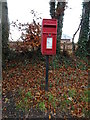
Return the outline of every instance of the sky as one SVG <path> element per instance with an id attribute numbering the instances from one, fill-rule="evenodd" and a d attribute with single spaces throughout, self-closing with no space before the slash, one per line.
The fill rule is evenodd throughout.
<path id="1" fill-rule="evenodd" d="M 43 18 L 47 18 L 49 19 L 51 18 L 50 14 L 49 10 L 50 12 L 50 8 L 49 1 L 51 0 L 7 0 L 8 4 L 8 9 L 9 21 L 11 21 L 9 22 L 16 21 L 18 18 L 19 22 L 23 23 L 27 23 L 27 22 L 31 23 L 32 21 L 32 15 L 30 13 L 31 10 L 33 10 L 37 11 L 39 15 Z M 65 11 L 63 26 L 63 30 L 62 28 L 63 34 L 64 34 L 70 37 L 71 39 L 73 35 L 77 29 L 79 25 L 82 12 L 82 0 L 78 0 L 78 2 L 75 0 L 68 0 L 68 7 Z M 19 37 L 20 33 L 16 30 L 11 28 L 12 30 L 14 40 L 17 40 Z M 78 33 L 75 38 L 75 42 L 79 41 L 78 40 L 79 33 Z"/>

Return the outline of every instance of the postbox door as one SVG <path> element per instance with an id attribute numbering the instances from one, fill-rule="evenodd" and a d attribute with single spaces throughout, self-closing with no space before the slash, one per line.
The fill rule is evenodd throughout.
<path id="1" fill-rule="evenodd" d="M 43 39 L 44 39 L 43 42 L 43 47 L 44 53 L 50 55 L 50 54 L 54 54 L 56 49 L 56 42 L 55 38 L 56 40 L 56 35 L 52 35 L 50 36 L 47 34 L 42 35 L 44 36 Z"/>

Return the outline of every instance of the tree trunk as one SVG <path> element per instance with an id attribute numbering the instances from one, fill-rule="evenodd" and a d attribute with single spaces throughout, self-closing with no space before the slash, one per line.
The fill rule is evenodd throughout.
<path id="1" fill-rule="evenodd" d="M 50 14 L 52 19 L 55 18 L 55 0 L 53 0 L 53 3 L 52 0 L 50 0 Z"/>
<path id="2" fill-rule="evenodd" d="M 74 34 L 73 33 L 72 44 L 72 51 L 74 55 L 75 50 L 75 46 L 74 39 L 79 30 L 81 26 L 82 20 L 81 21 L 78 28 Z"/>
<path id="3" fill-rule="evenodd" d="M 56 52 L 59 57 L 60 53 L 60 41 L 62 33 L 63 21 L 64 12 L 66 4 L 65 2 L 59 2 L 58 1 L 57 6 L 55 10 L 55 0 L 53 0 L 53 3 L 52 0 L 50 0 L 50 13 L 51 17 L 57 19 L 58 24 L 57 22 L 58 26 L 57 27 L 57 45 Z"/>
<path id="4" fill-rule="evenodd" d="M 81 58 L 81 55 L 83 57 L 87 56 L 88 53 L 87 48 L 87 43 L 89 40 L 88 38 L 89 34 L 89 21 L 90 7 L 90 2 L 84 2 L 83 4 L 82 17 L 82 21 L 81 28 L 79 36 L 78 47 L 78 54 Z"/>
<path id="5" fill-rule="evenodd" d="M 0 2 L 0 83 L 1 85 L 2 75 L 2 2 Z M 1 116 L 2 116 L 0 111 L 0 118 L 1 120 Z"/>
<path id="6" fill-rule="evenodd" d="M 2 62 L 4 67 L 5 65 L 5 60 L 7 57 L 9 48 L 8 47 L 8 43 L 9 31 L 9 27 L 8 18 L 8 14 L 7 1 L 6 2 L 2 2 Z"/>
<path id="7" fill-rule="evenodd" d="M 60 55 L 60 42 L 62 33 L 63 21 L 64 12 L 66 3 L 64 2 L 58 2 L 57 5 L 56 13 L 56 17 L 58 22 L 57 31 L 57 55 Z"/>

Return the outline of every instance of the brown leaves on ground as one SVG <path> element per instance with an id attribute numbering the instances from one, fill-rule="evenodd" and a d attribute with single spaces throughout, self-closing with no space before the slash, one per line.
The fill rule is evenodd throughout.
<path id="1" fill-rule="evenodd" d="M 47 93 L 45 90 L 45 72 L 46 74 L 45 62 L 39 61 L 41 62 L 36 63 L 32 63 L 31 60 L 25 62 L 25 60 L 23 61 L 17 62 L 13 60 L 14 61 L 8 62 L 7 63 L 6 70 L 3 70 L 3 96 L 7 96 L 6 95 L 9 91 L 13 91 L 11 92 L 16 95 L 15 98 L 16 105 L 17 109 L 28 110 L 32 107 L 38 108 L 42 110 L 53 114 L 54 115 L 58 114 L 57 113 L 57 109 L 59 109 L 59 111 L 65 111 L 63 112 L 71 111 L 69 112 L 73 115 L 71 116 L 84 117 L 87 115 L 88 109 L 88 92 L 89 94 L 88 87 L 88 70 L 82 70 L 78 68 L 74 68 L 69 66 L 66 68 L 64 64 L 61 66 L 62 65 L 58 63 L 59 68 L 54 68 L 54 70 L 52 70 L 52 66 L 49 71 L 49 77 L 48 86 L 49 91 Z M 8 98 L 5 98 L 4 101 L 7 102 L 9 101 Z M 49 120 L 51 116 L 49 114 Z M 12 66 L 13 64 L 13 68 Z"/>

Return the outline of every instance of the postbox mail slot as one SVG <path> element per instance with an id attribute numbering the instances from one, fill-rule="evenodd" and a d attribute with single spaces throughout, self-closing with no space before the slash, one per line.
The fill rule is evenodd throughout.
<path id="1" fill-rule="evenodd" d="M 43 34 L 45 32 L 50 33 L 54 33 L 55 35 L 57 30 L 55 25 L 51 26 L 53 25 L 44 25 L 43 28 Z"/>
<path id="2" fill-rule="evenodd" d="M 44 27 L 51 27 L 51 28 L 55 27 L 56 29 L 56 25 L 54 24 L 50 25 L 44 25 Z"/>

